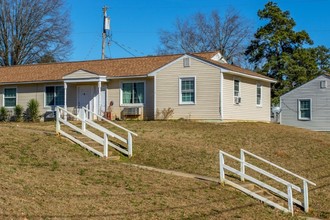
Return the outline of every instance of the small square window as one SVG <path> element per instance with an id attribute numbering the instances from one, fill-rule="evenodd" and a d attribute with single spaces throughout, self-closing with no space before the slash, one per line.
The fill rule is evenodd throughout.
<path id="1" fill-rule="evenodd" d="M 64 104 L 64 86 L 47 86 L 45 89 L 45 106 L 63 106 Z"/>
<path id="2" fill-rule="evenodd" d="M 126 83 L 122 83 L 122 98 L 121 103 L 125 105 L 126 104 L 142 104 L 144 103 L 144 99 L 145 87 L 144 82 L 124 82 Z"/>

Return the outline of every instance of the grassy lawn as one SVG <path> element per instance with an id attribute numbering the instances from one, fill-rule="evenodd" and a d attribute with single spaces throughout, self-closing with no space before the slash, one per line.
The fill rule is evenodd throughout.
<path id="1" fill-rule="evenodd" d="M 55 130 L 54 123 L 20 124 L 8 123 L 0 125 L 0 219 L 64 219 L 205 219 L 287 219 L 291 217 L 271 208 L 265 206 L 245 195 L 228 187 L 223 187 L 216 184 L 172 176 L 131 167 L 118 162 L 98 158 L 74 144 L 48 133 Z M 119 123 L 138 133 L 139 137 L 134 137 L 133 159 L 124 161 L 210 176 L 218 177 L 218 153 L 219 149 L 238 156 L 240 147 L 246 149 L 317 183 L 316 187 L 310 187 L 310 205 L 312 209 L 311 215 L 323 218 L 330 218 L 330 134 L 313 132 L 279 125 L 256 123 L 200 123 L 185 121 L 162 121 L 154 122 L 128 121 Z"/>

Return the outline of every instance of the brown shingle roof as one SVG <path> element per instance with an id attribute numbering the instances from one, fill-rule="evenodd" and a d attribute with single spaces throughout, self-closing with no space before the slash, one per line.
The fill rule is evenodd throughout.
<path id="1" fill-rule="evenodd" d="M 191 54 L 191 55 L 204 60 L 205 61 L 213 64 L 219 67 L 232 71 L 242 73 L 248 75 L 265 79 L 273 81 L 277 81 L 274 79 L 258 73 L 245 69 L 242 68 L 231 64 L 218 62 L 210 59 L 218 52 L 207 52 L 205 53 Z"/>
<path id="2" fill-rule="evenodd" d="M 61 80 L 63 76 L 81 69 L 100 75 L 104 75 L 110 77 L 133 76 L 143 76 L 169 63 L 183 55 L 174 55 L 156 56 L 132 58 L 126 58 L 90 61 L 70 62 L 62 63 L 42 64 L 22 65 L 10 67 L 0 67 L 0 83 L 26 82 L 39 81 L 50 81 Z"/>
<path id="3" fill-rule="evenodd" d="M 143 76 L 148 74 L 183 56 L 183 54 L 177 54 L 173 55 L 151 56 L 142 57 L 125 58 L 102 60 L 58 63 L 46 64 L 38 64 L 24 65 L 9 67 L 0 67 L 0 83 L 5 83 L 47 81 L 51 81 L 62 80 L 63 76 L 79 70 L 83 70 L 94 73 L 98 75 L 104 75 L 108 77 L 116 77 Z M 262 75 L 233 65 L 217 62 L 210 59 L 218 53 L 216 52 L 206 52 L 204 53 L 200 53 L 188 54 L 190 55 L 222 68 L 237 72 L 270 80 L 274 79 Z"/>

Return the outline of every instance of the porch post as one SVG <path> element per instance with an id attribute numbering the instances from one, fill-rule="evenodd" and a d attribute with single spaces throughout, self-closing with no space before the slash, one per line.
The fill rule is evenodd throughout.
<path id="1" fill-rule="evenodd" d="M 64 82 L 64 110 L 65 108 L 64 116 L 64 120 L 67 121 L 67 84 L 68 83 Z"/>
<path id="2" fill-rule="evenodd" d="M 99 78 L 98 85 L 98 113 L 97 111 L 98 115 L 101 115 L 101 86 L 102 84 L 100 79 Z"/>

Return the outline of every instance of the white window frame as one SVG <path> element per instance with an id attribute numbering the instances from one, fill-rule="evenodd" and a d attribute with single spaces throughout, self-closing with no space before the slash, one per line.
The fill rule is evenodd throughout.
<path id="1" fill-rule="evenodd" d="M 196 89 L 197 87 L 196 76 L 180 76 L 179 79 L 179 105 L 194 105 L 198 102 L 196 100 L 197 98 L 197 93 Z M 182 91 L 181 87 L 182 83 L 182 79 L 187 79 L 190 78 L 194 80 L 194 100 L 195 101 L 191 102 L 182 101 Z"/>
<path id="2" fill-rule="evenodd" d="M 258 107 L 262 107 L 263 95 L 262 96 L 263 88 L 263 87 L 261 83 L 257 83 L 256 86 L 256 104 Z M 258 87 L 260 87 L 260 102 L 258 105 Z"/>
<path id="3" fill-rule="evenodd" d="M 65 107 L 63 106 L 65 105 L 56 105 L 56 103 L 53 104 L 55 105 L 46 105 L 46 88 L 49 87 L 54 87 L 54 97 L 56 97 L 56 87 L 60 87 L 60 86 L 64 87 L 64 85 L 59 84 L 57 85 L 45 85 L 44 88 L 44 108 L 51 108 L 55 106 Z M 56 100 L 55 98 L 54 103 Z M 65 104 L 65 99 L 64 102 Z"/>
<path id="4" fill-rule="evenodd" d="M 6 108 L 15 108 L 17 104 L 18 104 L 18 98 L 17 91 L 17 87 L 7 87 L 3 88 L 3 106 Z M 5 90 L 7 89 L 15 89 L 16 93 L 15 99 L 15 103 L 16 105 L 14 106 L 5 106 L 5 97 L 6 99 L 5 94 Z"/>
<path id="5" fill-rule="evenodd" d="M 235 98 L 237 97 L 241 97 L 241 80 L 238 78 L 234 78 L 233 81 L 233 102 L 235 105 L 239 105 L 240 103 L 239 104 L 235 103 Z M 235 81 L 238 81 L 238 95 L 235 95 Z"/>
<path id="6" fill-rule="evenodd" d="M 144 107 L 142 106 L 146 105 L 146 98 L 147 100 L 146 93 L 146 81 L 144 80 L 125 80 L 120 82 L 120 98 L 119 102 L 121 107 Z M 128 83 L 141 83 L 141 81 L 144 85 L 144 102 L 142 103 L 131 103 L 133 104 L 127 103 L 123 103 L 123 84 Z"/>
<path id="7" fill-rule="evenodd" d="M 311 121 L 312 119 L 312 99 L 306 98 L 301 98 L 303 99 L 298 99 L 298 120 L 305 121 Z M 301 107 L 300 105 L 301 101 L 309 101 L 310 103 L 310 116 L 309 118 L 305 118 L 301 117 Z"/>

